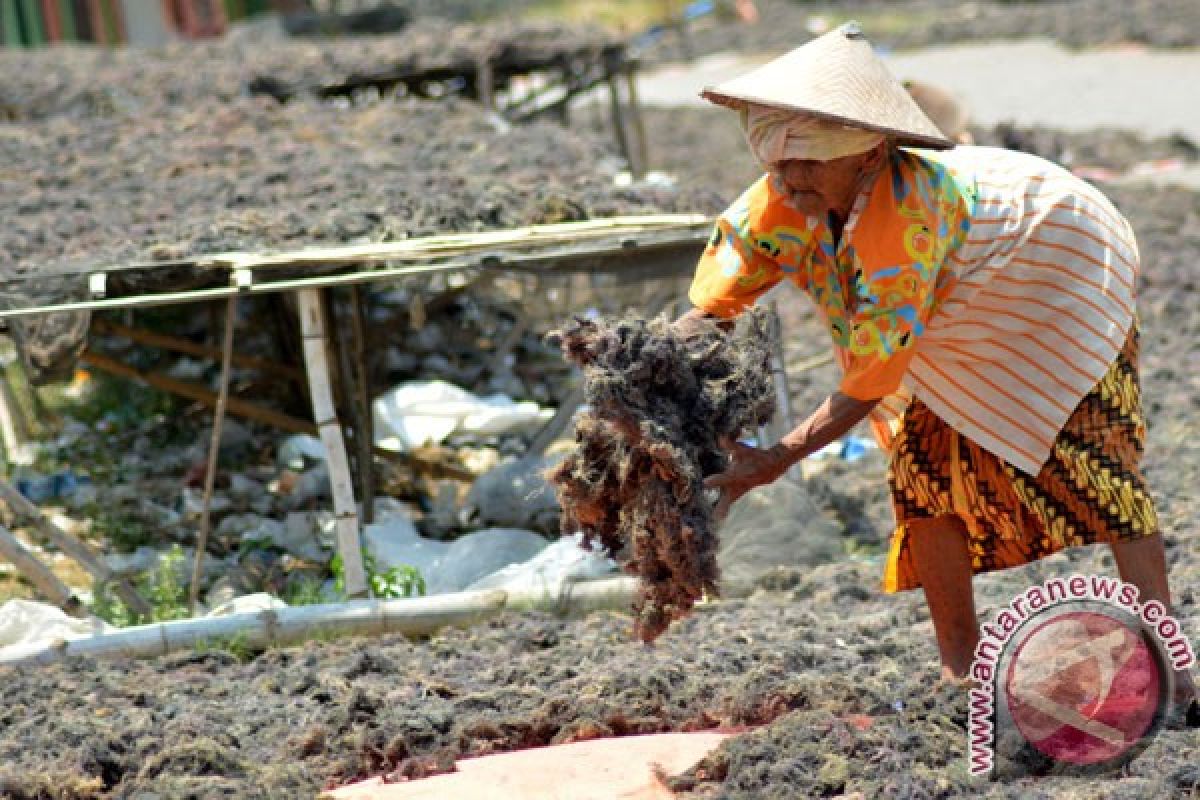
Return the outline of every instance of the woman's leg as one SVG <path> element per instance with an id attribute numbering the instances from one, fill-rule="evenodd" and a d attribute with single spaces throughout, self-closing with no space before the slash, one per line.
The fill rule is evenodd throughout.
<path id="1" fill-rule="evenodd" d="M 1161 535 L 1157 533 L 1130 541 L 1116 541 L 1111 544 L 1121 580 L 1138 587 L 1141 604 L 1155 599 L 1172 613 L 1164 548 Z M 1176 700 L 1185 701 L 1196 696 L 1196 690 L 1190 674 L 1186 669 L 1176 673 Z"/>
<path id="2" fill-rule="evenodd" d="M 979 637 L 979 629 L 974 604 L 971 559 L 968 549 L 966 528 L 956 516 L 941 516 L 934 518 L 907 521 L 908 540 L 917 576 L 923 588 L 934 626 L 941 659 L 943 677 L 964 677 L 968 673 Z"/>

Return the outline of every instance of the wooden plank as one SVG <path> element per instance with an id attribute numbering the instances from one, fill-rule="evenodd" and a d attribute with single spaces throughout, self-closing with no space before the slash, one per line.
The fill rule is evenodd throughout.
<path id="1" fill-rule="evenodd" d="M 95 35 L 92 28 L 92 18 L 89 4 L 92 0 L 69 0 L 72 6 L 74 23 L 77 40 L 81 42 L 90 42 L 95 40 Z"/>
<path id="2" fill-rule="evenodd" d="M 40 3 L 36 0 L 17 0 L 23 27 L 25 41 L 31 46 L 43 46 L 45 42 L 45 34 L 42 22 Z"/>
<path id="3" fill-rule="evenodd" d="M 152 609 L 148 602 L 137 593 L 127 581 L 114 573 L 100 555 L 84 541 L 61 529 L 45 516 L 38 507 L 6 482 L 0 481 L 0 499 L 7 503 L 11 512 L 19 519 L 33 524 L 40 534 L 78 563 L 90 574 L 97 583 L 111 585 L 114 591 L 127 607 L 147 619 L 152 615 Z"/>
<path id="4" fill-rule="evenodd" d="M 61 27 L 62 41 L 78 41 L 79 37 L 76 22 L 74 6 L 71 0 L 55 0 L 59 10 L 59 19 Z"/>
<path id="5" fill-rule="evenodd" d="M 45 25 L 45 29 L 46 39 L 50 42 L 60 42 L 63 38 L 62 26 L 59 6 L 57 0 L 41 0 L 41 4 L 42 14 Z"/>
<path id="6" fill-rule="evenodd" d="M 108 44 L 107 33 L 104 21 L 103 11 L 100 4 L 102 0 L 86 0 L 86 8 L 87 12 L 88 26 L 93 42 L 100 44 Z"/>
<path id="7" fill-rule="evenodd" d="M 0 524 L 0 555 L 14 565 L 17 569 L 34 587 L 43 598 L 70 614 L 79 616 L 85 613 L 85 607 L 81 600 L 64 584 L 5 527 Z"/>
<path id="8" fill-rule="evenodd" d="M 108 4 L 108 12 L 107 18 L 111 27 L 112 41 L 122 43 L 128 43 L 128 30 L 125 18 L 122 0 L 107 0 Z"/>
<path id="9" fill-rule="evenodd" d="M 153 387 L 200 403 L 209 408 L 216 408 L 218 395 L 205 387 L 179 380 L 163 374 L 142 372 L 106 355 L 88 349 L 81 356 L 81 362 L 113 374 L 141 382 Z M 313 434 L 317 433 L 317 428 L 312 422 L 256 405 L 236 397 L 230 397 L 227 402 L 227 412 L 264 423 L 289 432 Z"/>
<path id="10" fill-rule="evenodd" d="M 357 512 L 346 452 L 332 399 L 329 374 L 325 324 L 319 289 L 305 289 L 297 292 L 306 367 L 308 371 L 315 423 L 325 448 L 333 498 L 338 551 L 342 559 L 345 590 L 350 597 L 365 596 L 368 590 L 362 556 Z"/>

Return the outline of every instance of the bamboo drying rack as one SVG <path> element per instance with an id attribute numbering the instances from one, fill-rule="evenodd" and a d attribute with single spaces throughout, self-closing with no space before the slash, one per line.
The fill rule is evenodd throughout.
<path id="1" fill-rule="evenodd" d="M 424 237 L 400 241 L 281 252 L 231 252 L 172 261 L 104 266 L 58 274 L 67 291 L 80 292 L 87 298 L 0 310 L 0 319 L 64 312 L 79 312 L 160 306 L 225 298 L 230 316 L 239 296 L 292 291 L 299 305 L 305 367 L 314 420 L 302 420 L 228 396 L 229 365 L 245 360 L 233 352 L 234 327 L 227 319 L 222 346 L 218 351 L 159 334 L 137 333 L 146 342 L 203 355 L 221 357 L 221 386 L 218 392 L 166 376 L 141 372 L 97 352 L 84 353 L 85 363 L 197 401 L 214 409 L 214 436 L 209 452 L 203 520 L 207 520 L 218 433 L 224 412 L 246 415 L 291 431 L 319 432 L 326 450 L 338 529 L 337 546 L 344 565 L 346 592 L 352 597 L 367 595 L 366 575 L 361 556 L 359 519 L 349 460 L 331 391 L 331 368 L 347 390 L 347 409 L 355 435 L 360 486 L 372 486 L 369 439 L 370 411 L 363 358 L 361 302 L 352 303 L 349 341 L 338 335 L 338 358 L 329 359 L 329 331 L 335 327 L 324 290 L 414 276 L 473 271 L 555 273 L 624 273 L 640 279 L 689 275 L 710 233 L 712 220 L 701 215 L 630 216 L 525 227 L 517 229 Z M 147 292 L 123 291 L 122 286 L 142 285 L 158 271 L 183 269 L 201 277 L 200 286 L 188 289 Z M 51 599 L 76 611 L 78 603 L 64 588 L 53 584 L 27 560 L 34 556 L 6 539 L 1 553 L 30 567 Z M 25 281 L 0 281 L 0 291 L 20 293 Z M 560 426 L 574 408 L 561 408 L 548 427 Z M 198 574 L 204 549 L 199 546 L 193 572 Z M 115 324 L 106 322 L 97 326 L 112 333 Z"/>

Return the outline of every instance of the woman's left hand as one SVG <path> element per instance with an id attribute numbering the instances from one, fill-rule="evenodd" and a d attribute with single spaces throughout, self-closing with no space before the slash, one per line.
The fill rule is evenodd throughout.
<path id="1" fill-rule="evenodd" d="M 705 488 L 721 490 L 721 495 L 714 511 L 718 523 L 724 519 L 733 503 L 751 489 L 772 483 L 784 474 L 794 463 L 785 449 L 778 446 L 768 449 L 761 449 L 730 440 L 722 440 L 721 445 L 731 453 L 731 463 L 724 472 L 708 477 L 704 482 Z"/>

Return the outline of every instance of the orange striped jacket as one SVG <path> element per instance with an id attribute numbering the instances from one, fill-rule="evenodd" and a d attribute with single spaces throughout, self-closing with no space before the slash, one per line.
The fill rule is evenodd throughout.
<path id="1" fill-rule="evenodd" d="M 870 188 L 860 194 L 837 242 L 825 223 L 790 209 L 764 176 L 721 216 L 698 266 L 689 295 L 695 305 L 722 317 L 734 316 L 782 280 L 788 279 L 811 295 L 830 332 L 843 375 L 840 391 L 859 399 L 881 399 L 870 418 L 877 437 L 886 449 L 911 397 L 917 396 L 950 426 L 1020 470 L 1035 475 L 1048 456 L 1054 441 L 1078 401 L 1102 378 L 1132 325 L 1139 258 L 1135 237 L 1127 221 L 1098 190 L 1058 166 L 1036 156 L 993 148 L 959 147 L 946 152 L 898 149 Z"/>

